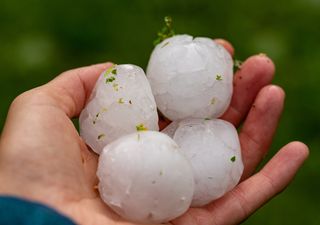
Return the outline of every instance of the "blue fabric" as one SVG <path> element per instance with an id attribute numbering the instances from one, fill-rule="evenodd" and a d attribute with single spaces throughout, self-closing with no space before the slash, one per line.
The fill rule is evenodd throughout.
<path id="1" fill-rule="evenodd" d="M 70 219 L 60 214 L 54 210 L 42 204 L 10 196 L 0 196 L 0 225 L 59 225 L 76 225 Z"/>

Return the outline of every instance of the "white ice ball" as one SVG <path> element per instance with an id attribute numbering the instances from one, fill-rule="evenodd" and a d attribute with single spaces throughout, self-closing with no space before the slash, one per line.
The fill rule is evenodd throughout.
<path id="1" fill-rule="evenodd" d="M 126 64 L 124 65 L 116 65 L 101 74 L 96 83 L 95 87 L 87 104 L 80 114 L 79 123 L 80 121 L 80 134 L 85 141 L 98 155 L 102 150 L 104 146 L 119 137 L 136 131 L 136 127 L 138 126 L 152 130 L 158 130 L 158 117 L 156 105 L 150 86 L 144 72 L 140 67 L 133 65 Z"/>
<path id="2" fill-rule="evenodd" d="M 195 190 L 192 203 L 193 207 L 203 206 L 220 197 L 236 186 L 240 179 L 243 171 L 243 164 L 241 156 L 241 150 L 238 135 L 234 126 L 228 122 L 217 119 L 210 120 L 200 119 L 188 119 L 170 124 L 163 132 L 173 136 L 174 141 L 180 146 L 191 163 L 193 167 L 195 186 Z"/>
<path id="3" fill-rule="evenodd" d="M 223 114 L 229 105 L 232 94 L 233 66 L 233 61 L 230 55 L 224 48 L 213 41 L 212 39 L 201 37 L 194 38 L 188 35 L 177 35 L 165 40 L 156 46 L 151 55 L 147 69 L 147 77 L 149 81 L 159 109 L 165 116 L 171 120 L 177 120 L 190 117 L 197 118 L 217 118 Z"/>
<path id="4" fill-rule="evenodd" d="M 120 138 L 106 146 L 100 156 L 97 174 L 99 181 L 99 189 L 102 199 L 116 212 L 124 218 L 132 221 L 146 223 L 160 223 L 169 221 L 183 214 L 189 207 L 192 199 L 194 188 L 194 184 L 191 165 L 175 142 L 166 135 L 159 132 L 151 131 L 142 131 L 125 136 Z"/>

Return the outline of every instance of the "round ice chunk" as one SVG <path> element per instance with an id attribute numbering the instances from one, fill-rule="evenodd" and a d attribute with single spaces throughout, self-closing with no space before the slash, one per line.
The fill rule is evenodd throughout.
<path id="1" fill-rule="evenodd" d="M 172 138 L 174 137 L 175 132 L 179 125 L 179 121 L 173 121 L 160 132 L 163 133 L 167 135 Z"/>
<path id="2" fill-rule="evenodd" d="M 95 152 L 99 154 L 105 145 L 119 137 L 136 131 L 137 126 L 152 130 L 158 130 L 158 118 L 155 100 L 152 94 L 150 86 L 143 71 L 140 67 L 133 65 L 126 64 L 124 65 L 116 65 L 110 68 L 106 71 L 102 73 L 96 83 L 95 87 L 87 104 L 80 114 L 79 123 L 80 121 L 80 134 L 85 141 Z"/>
<path id="3" fill-rule="evenodd" d="M 151 131 L 141 131 L 120 138 L 106 146 L 100 156 L 97 173 L 99 180 L 99 189 L 102 199 L 116 212 L 124 218 L 135 222 L 150 223 L 160 223 L 169 221 L 184 213 L 190 205 L 192 199 L 194 188 L 194 184 L 191 164 L 185 157 L 176 143 L 166 135 L 159 132 Z"/>
<path id="4" fill-rule="evenodd" d="M 209 120 L 201 119 L 188 119 L 179 122 L 178 126 L 175 124 L 171 125 L 171 130 L 176 129 L 174 133 L 173 138 L 190 161 L 193 167 L 195 186 L 195 190 L 192 202 L 192 206 L 195 207 L 203 206 L 220 197 L 233 188 L 239 181 L 243 171 L 243 162 L 242 162 L 240 145 L 237 132 L 234 126 L 228 122 L 218 119 Z"/>
<path id="5" fill-rule="evenodd" d="M 159 109 L 165 116 L 171 120 L 176 120 L 190 117 L 197 118 L 216 118 L 223 114 L 229 105 L 232 94 L 233 66 L 233 61 L 229 53 L 221 46 L 215 43 L 212 39 L 200 37 L 194 38 L 188 35 L 177 35 L 165 40 L 156 46 L 151 55 L 147 69 L 147 77 L 149 81 Z"/>

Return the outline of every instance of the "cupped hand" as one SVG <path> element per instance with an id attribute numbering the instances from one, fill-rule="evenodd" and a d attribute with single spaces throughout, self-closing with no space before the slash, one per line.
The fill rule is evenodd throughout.
<path id="1" fill-rule="evenodd" d="M 111 211 L 101 200 L 96 189 L 97 182 L 96 171 L 98 156 L 87 148 L 70 119 L 78 116 L 84 106 L 99 75 L 113 64 L 105 63 L 68 71 L 62 74 L 50 82 L 42 86 L 23 93 L 15 99 L 10 108 L 5 126 L 0 141 L 0 194 L 13 195 L 42 202 L 56 209 L 80 224 L 95 224 L 99 225 L 130 224 Z M 230 107 L 222 117 L 237 126 L 243 124 L 239 133 L 245 169 L 241 181 L 234 189 L 221 198 L 202 208 L 192 208 L 181 217 L 170 222 L 175 225 L 221 225 L 236 224 L 244 220 L 265 203 L 284 189 L 292 179 L 308 155 L 308 148 L 300 142 L 293 142 L 286 145 L 258 172 L 254 174 L 256 168 L 268 151 L 283 107 L 284 93 L 281 88 L 270 84 L 274 73 L 274 66 L 271 60 L 263 55 L 256 55 L 246 60 L 234 76 L 234 92 Z M 233 55 L 233 47 L 227 42 L 223 40 L 215 40 L 221 44 Z M 159 126 L 163 128 L 169 122 L 162 119 Z"/>

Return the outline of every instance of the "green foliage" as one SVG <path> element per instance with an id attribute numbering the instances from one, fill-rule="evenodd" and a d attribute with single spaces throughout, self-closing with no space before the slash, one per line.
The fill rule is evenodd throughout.
<path id="1" fill-rule="evenodd" d="M 216 79 L 217 81 L 221 81 L 222 80 L 222 76 L 218 74 L 217 76 L 216 74 Z"/>
<path id="2" fill-rule="evenodd" d="M 154 42 L 153 44 L 156 45 L 160 43 L 164 40 L 175 35 L 175 33 L 173 29 L 173 21 L 171 17 L 169 16 L 165 16 L 164 19 L 165 24 L 161 31 L 157 33 L 158 37 L 157 38 Z M 167 42 L 161 47 L 164 47 L 170 43 L 168 42 Z"/>
<path id="3" fill-rule="evenodd" d="M 106 79 L 106 83 L 110 83 L 114 81 L 115 79 L 115 77 L 109 77 L 107 78 Z"/>
<path id="4" fill-rule="evenodd" d="M 234 60 L 234 72 L 242 68 L 241 67 L 241 66 L 243 62 L 241 60 L 235 59 Z"/>
<path id="5" fill-rule="evenodd" d="M 145 128 L 145 125 L 141 123 L 141 124 L 136 125 L 136 130 L 139 131 L 147 131 L 148 130 L 146 126 Z"/>
<path id="6" fill-rule="evenodd" d="M 99 140 L 105 137 L 105 134 L 103 133 L 101 134 L 99 134 L 97 138 Z"/>

